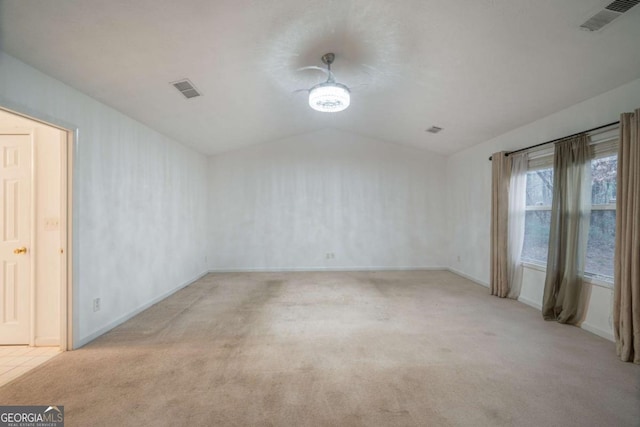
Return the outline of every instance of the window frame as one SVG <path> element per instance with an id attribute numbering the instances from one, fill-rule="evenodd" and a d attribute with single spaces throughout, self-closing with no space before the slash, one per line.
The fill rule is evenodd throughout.
<path id="1" fill-rule="evenodd" d="M 593 284 L 598 284 L 605 287 L 612 288 L 614 279 L 613 276 L 607 276 L 587 271 L 585 267 L 584 278 Z M 610 144 L 610 140 L 604 141 L 603 144 L 609 144 L 609 145 L 606 149 L 594 150 L 594 154 L 591 161 L 603 158 L 616 156 L 616 160 L 618 155 L 617 148 L 617 135 L 616 133 L 615 144 Z M 617 211 L 616 203 L 610 203 L 606 204 L 592 204 L 590 208 L 591 211 Z M 614 147 L 616 151 L 613 151 Z"/>
<path id="2" fill-rule="evenodd" d="M 541 170 L 552 169 L 553 171 L 553 166 L 552 162 L 553 158 L 553 152 L 545 148 L 542 155 L 536 156 L 531 156 L 527 173 Z M 523 247 L 521 251 L 521 261 L 522 265 L 533 265 L 538 267 L 537 270 L 546 271 L 546 262 L 544 262 L 528 258 L 524 259 L 522 257 L 522 253 L 524 250 L 524 240 L 523 243 Z M 532 211 L 547 211 L 551 212 L 552 206 L 550 205 L 525 205 L 525 217 L 527 212 Z M 545 158 L 550 155 L 552 160 L 549 162 L 541 162 L 540 159 Z M 526 218 L 525 220 L 525 228 L 526 226 Z"/>
<path id="3" fill-rule="evenodd" d="M 592 151 L 591 160 L 613 156 L 618 154 L 619 126 L 612 127 L 590 135 L 591 139 L 590 144 Z M 553 146 L 543 146 L 543 147 L 531 150 L 529 156 L 529 164 L 527 169 L 527 173 L 539 170 L 553 168 Z M 609 289 L 613 289 L 613 277 L 605 276 L 586 271 L 584 273 L 584 282 Z M 524 259 L 520 258 L 520 264 L 524 267 L 539 271 L 546 272 L 546 264 L 532 259 Z M 591 211 L 611 210 L 616 211 L 616 203 L 610 203 L 608 204 L 591 205 Z M 551 211 L 552 205 L 533 205 L 529 206 L 525 206 L 525 213 L 529 211 Z"/>

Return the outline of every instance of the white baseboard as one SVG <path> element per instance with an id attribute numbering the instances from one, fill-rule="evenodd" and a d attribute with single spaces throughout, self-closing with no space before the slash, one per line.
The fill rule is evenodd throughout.
<path id="1" fill-rule="evenodd" d="M 489 288 L 489 283 L 483 281 L 466 274 L 453 268 L 449 267 L 448 267 L 444 269 L 459 276 L 460 276 L 475 283 L 484 287 Z"/>
<path id="2" fill-rule="evenodd" d="M 518 301 L 537 309 L 540 310 L 542 309 L 542 305 L 541 303 L 522 296 L 519 296 L 517 300 Z"/>
<path id="3" fill-rule="evenodd" d="M 200 274 L 196 277 L 186 281 L 169 291 L 159 296 L 154 298 L 131 312 L 120 317 L 87 336 L 74 341 L 73 345 L 73 349 L 77 349 L 87 344 L 107 332 L 139 314 L 140 313 L 153 305 L 163 300 L 178 291 L 188 286 L 208 274 L 208 271 Z"/>
<path id="4" fill-rule="evenodd" d="M 60 346 L 60 338 L 58 337 L 36 337 L 34 341 L 35 346 L 38 347 L 45 347 Z"/>
<path id="5" fill-rule="evenodd" d="M 615 342 L 615 338 L 612 332 L 611 331 L 607 331 L 601 328 L 583 322 L 580 326 L 583 329 L 594 334 L 613 342 Z"/>
<path id="6" fill-rule="evenodd" d="M 592 325 L 588 323 L 583 323 L 579 325 L 580 328 L 613 342 L 615 342 L 614 334 L 610 331 L 605 330 L 597 326 Z M 541 311 L 542 307 L 541 303 L 532 300 L 525 297 L 519 296 L 518 301 L 537 309 Z"/>
<path id="7" fill-rule="evenodd" d="M 346 272 L 369 271 L 412 271 L 435 270 L 447 270 L 447 267 L 437 266 L 425 266 L 417 267 L 413 266 L 391 267 L 364 267 L 352 266 L 350 267 L 294 267 L 272 268 L 234 268 L 230 269 L 226 268 L 215 269 L 210 269 L 208 273 L 239 273 L 262 272 Z"/>

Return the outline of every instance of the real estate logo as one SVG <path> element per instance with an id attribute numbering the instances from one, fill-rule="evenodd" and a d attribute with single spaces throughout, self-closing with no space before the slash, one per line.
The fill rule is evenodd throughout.
<path id="1" fill-rule="evenodd" d="M 0 406 L 0 427 L 64 427 L 64 406 Z"/>

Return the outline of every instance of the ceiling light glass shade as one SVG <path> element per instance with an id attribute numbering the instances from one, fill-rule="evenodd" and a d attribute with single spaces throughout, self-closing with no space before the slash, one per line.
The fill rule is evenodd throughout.
<path id="1" fill-rule="evenodd" d="M 317 85 L 310 89 L 309 94 L 309 106 L 315 110 L 323 112 L 337 112 L 342 111 L 349 107 L 350 103 L 350 92 L 348 88 L 340 83 L 330 82 L 326 82 Z"/>

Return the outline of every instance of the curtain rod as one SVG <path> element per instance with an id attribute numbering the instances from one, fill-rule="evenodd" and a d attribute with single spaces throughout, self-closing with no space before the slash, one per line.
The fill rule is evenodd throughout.
<path id="1" fill-rule="evenodd" d="M 614 125 L 619 124 L 619 120 L 611 123 L 603 125 L 596 127 L 570 135 L 534 145 L 520 149 L 508 152 L 505 153 L 505 157 L 506 156 L 541 146 L 549 144 L 556 142 L 576 136 L 586 133 L 592 132 Z M 490 156 L 488 161 L 492 161 L 492 156 Z"/>

